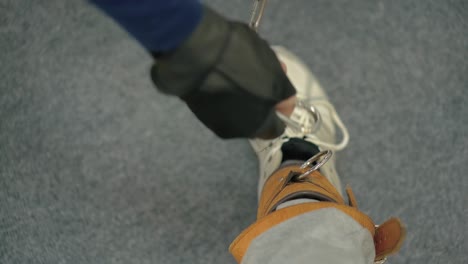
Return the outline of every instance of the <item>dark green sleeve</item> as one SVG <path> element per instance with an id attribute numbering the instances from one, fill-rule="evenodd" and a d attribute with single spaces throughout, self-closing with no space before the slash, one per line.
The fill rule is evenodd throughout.
<path id="1" fill-rule="evenodd" d="M 278 136 L 284 131 L 284 125 L 275 114 L 274 106 L 279 102 L 295 94 L 295 90 L 285 74 L 276 56 L 267 43 L 245 24 L 227 20 L 210 9 L 205 7 L 202 21 L 186 42 L 169 54 L 155 55 L 156 61 L 151 72 L 152 78 L 158 89 L 165 93 L 178 96 L 184 101 L 192 111 L 205 125 L 222 138 L 247 137 L 273 138 Z"/>

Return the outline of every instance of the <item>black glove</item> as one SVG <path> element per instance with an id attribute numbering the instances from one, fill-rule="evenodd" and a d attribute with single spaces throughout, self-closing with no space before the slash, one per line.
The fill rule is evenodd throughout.
<path id="1" fill-rule="evenodd" d="M 295 90 L 285 74 L 276 56 L 267 43 L 245 24 L 227 20 L 209 8 L 205 7 L 202 21 L 191 36 L 178 48 L 170 54 L 154 54 L 156 61 L 151 70 L 152 78 L 158 89 L 165 93 L 179 96 L 205 125 L 222 138 L 247 137 L 273 138 L 279 136 L 284 130 L 284 125 L 275 114 L 274 106 L 281 101 L 295 94 Z"/>

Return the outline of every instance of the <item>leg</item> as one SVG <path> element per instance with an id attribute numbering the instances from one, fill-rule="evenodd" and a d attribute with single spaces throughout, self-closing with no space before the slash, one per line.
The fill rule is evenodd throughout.
<path id="1" fill-rule="evenodd" d="M 230 250 L 238 262 L 253 263 L 310 263 L 311 259 L 324 263 L 370 263 L 384 260 L 386 256 L 398 250 L 404 238 L 404 229 L 398 219 L 392 219 L 377 229 L 370 217 L 359 211 L 351 189 L 347 189 L 349 205 L 345 203 L 341 193 L 341 184 L 335 168 L 331 150 L 342 150 L 348 142 L 348 133 L 323 90 L 310 72 L 300 60 L 283 48 L 277 46 L 275 50 L 280 60 L 286 64 L 288 75 L 297 90 L 298 104 L 290 117 L 281 116 L 288 126 L 283 134 L 278 138 L 271 140 L 251 139 L 251 144 L 258 156 L 260 164 L 259 195 L 259 205 L 257 215 L 257 221 L 244 231 L 231 245 Z M 339 128 L 343 137 L 340 143 L 335 143 L 335 126 Z"/>

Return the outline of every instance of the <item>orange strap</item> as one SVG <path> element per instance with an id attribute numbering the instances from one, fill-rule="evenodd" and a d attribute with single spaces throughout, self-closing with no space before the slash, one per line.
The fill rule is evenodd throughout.
<path id="1" fill-rule="evenodd" d="M 406 236 L 406 230 L 399 218 L 391 218 L 381 225 L 377 227 L 374 237 L 374 242 L 375 246 L 376 254 L 375 260 L 382 260 L 391 255 L 397 253 L 400 249 Z"/>
<path id="2" fill-rule="evenodd" d="M 278 170 L 265 182 L 259 203 L 257 214 L 257 220 L 265 216 L 276 209 L 276 206 L 284 202 L 284 199 L 303 192 L 306 192 L 310 194 L 315 194 L 331 202 L 334 202 L 340 204 L 345 204 L 344 200 L 329 181 L 317 171 L 316 171 L 309 175 L 305 181 L 297 182 L 292 181 L 292 176 L 305 172 L 307 169 L 300 169 L 296 166 L 288 166 Z"/>

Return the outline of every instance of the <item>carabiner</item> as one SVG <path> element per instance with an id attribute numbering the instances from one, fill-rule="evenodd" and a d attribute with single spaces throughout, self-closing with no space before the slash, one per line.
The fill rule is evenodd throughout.
<path id="1" fill-rule="evenodd" d="M 258 31 L 258 28 L 264 12 L 267 0 L 254 0 L 253 6 L 252 9 L 251 17 L 249 26 L 255 31 Z"/>

